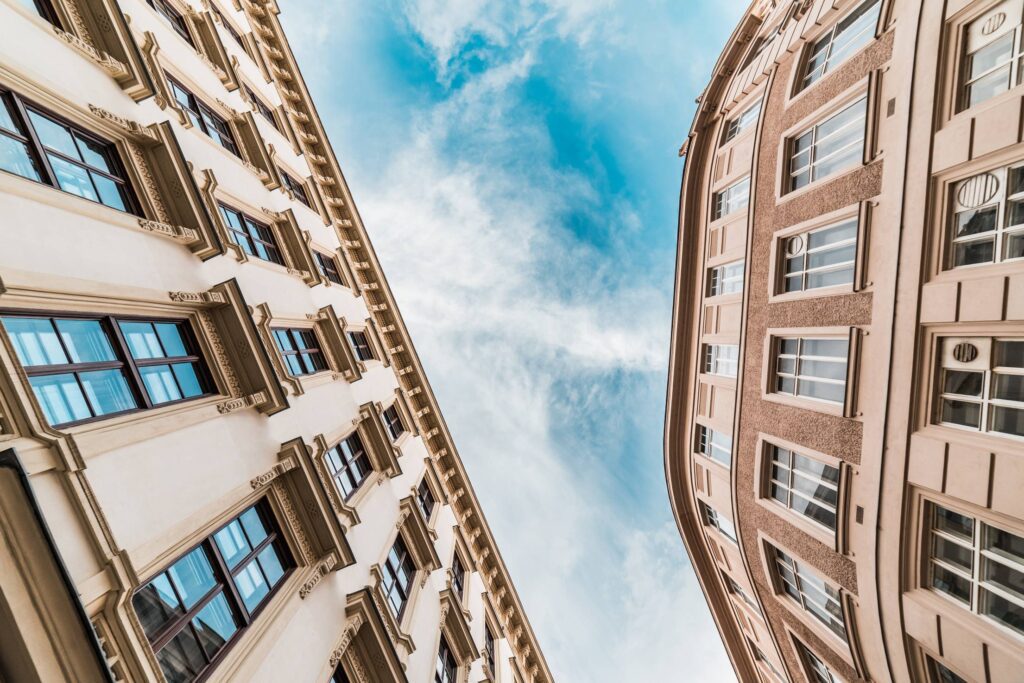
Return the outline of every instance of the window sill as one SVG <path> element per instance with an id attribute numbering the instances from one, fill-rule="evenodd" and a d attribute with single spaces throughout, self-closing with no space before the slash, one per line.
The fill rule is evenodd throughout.
<path id="1" fill-rule="evenodd" d="M 811 182 L 803 187 L 780 194 L 777 193 L 782 189 L 777 189 L 776 204 L 777 208 L 796 199 L 812 193 L 825 187 L 838 180 L 843 179 L 866 168 L 882 158 L 880 153 L 867 163 L 860 163 L 848 169 Z"/>
<path id="2" fill-rule="evenodd" d="M 781 394 L 773 392 L 762 392 L 762 400 L 819 413 L 833 415 L 850 419 L 856 418 L 847 418 L 846 414 L 845 405 L 806 398 L 791 396 L 787 394 Z"/>
<path id="3" fill-rule="evenodd" d="M 850 295 L 858 293 L 853 288 L 853 284 L 845 284 L 798 291 L 781 293 L 774 293 L 769 295 L 768 303 L 780 303 Z"/>
<path id="4" fill-rule="evenodd" d="M 929 423 L 914 433 L 925 438 L 958 444 L 998 453 L 1010 451 L 1019 451 L 1024 438 L 1011 435 L 992 432 L 983 432 L 970 427 L 964 427 L 948 423 Z"/>
<path id="5" fill-rule="evenodd" d="M 815 539 L 833 551 L 839 552 L 838 543 L 838 533 L 816 524 L 770 497 L 766 497 L 759 493 L 755 500 L 760 506 L 785 522 Z M 844 519 L 843 510 L 838 510 L 837 515 L 837 526 L 843 523 Z"/>

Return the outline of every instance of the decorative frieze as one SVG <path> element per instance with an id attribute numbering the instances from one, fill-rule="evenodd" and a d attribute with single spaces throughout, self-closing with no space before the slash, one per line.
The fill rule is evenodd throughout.
<path id="1" fill-rule="evenodd" d="M 264 392 L 260 391 L 250 395 L 231 399 L 218 404 L 217 408 L 220 413 L 225 414 L 241 409 L 255 407 L 266 402 L 266 396 Z"/>
<path id="2" fill-rule="evenodd" d="M 93 114 L 116 125 L 128 134 L 142 142 L 156 142 L 158 139 L 156 133 L 149 128 L 128 119 L 115 114 L 93 104 L 89 104 L 88 107 Z"/>
<path id="3" fill-rule="evenodd" d="M 332 571 L 337 564 L 337 557 L 332 553 L 321 560 L 317 565 L 311 577 L 300 587 L 299 592 L 300 599 L 305 599 L 309 594 L 322 580 L 326 576 Z"/>
<path id="4" fill-rule="evenodd" d="M 266 472 L 252 479 L 250 482 L 252 489 L 258 489 L 268 484 L 278 477 L 291 470 L 297 466 L 293 460 L 286 460 L 276 464 Z"/>
<path id="5" fill-rule="evenodd" d="M 331 654 L 329 661 L 329 667 L 333 669 L 337 667 L 352 641 L 357 635 L 364 622 L 364 616 L 360 613 L 355 613 L 349 620 L 337 645 Z"/>
<path id="6" fill-rule="evenodd" d="M 98 65 L 112 77 L 118 80 L 128 78 L 130 74 L 126 65 L 108 54 L 97 49 L 81 38 L 65 31 L 54 25 L 53 29 L 56 35 Z"/>
<path id="7" fill-rule="evenodd" d="M 226 299 L 223 293 L 214 291 L 198 292 L 170 291 L 167 295 L 171 301 L 182 303 L 189 303 L 211 305 L 221 305 L 226 303 Z"/>
<path id="8" fill-rule="evenodd" d="M 197 243 L 200 239 L 199 233 L 192 229 L 163 222 L 139 218 L 136 224 L 142 229 L 174 240 L 186 245 Z"/>

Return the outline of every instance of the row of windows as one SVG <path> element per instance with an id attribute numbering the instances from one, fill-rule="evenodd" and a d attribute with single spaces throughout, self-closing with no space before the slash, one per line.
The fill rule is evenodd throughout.
<path id="1" fill-rule="evenodd" d="M 0 319 L 48 423 L 57 427 L 66 427 L 102 418 L 208 396 L 217 392 L 191 326 L 186 321 L 72 314 L 48 316 L 7 312 Z M 274 329 L 274 337 L 289 372 L 296 376 L 326 370 L 327 366 L 313 329 Z M 380 417 L 394 440 L 406 431 L 400 415 L 392 405 Z M 353 331 L 348 334 L 354 353 L 363 360 L 373 356 L 365 332 Z"/>

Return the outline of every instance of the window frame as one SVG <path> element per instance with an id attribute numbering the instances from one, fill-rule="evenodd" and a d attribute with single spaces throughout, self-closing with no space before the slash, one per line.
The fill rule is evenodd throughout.
<path id="1" fill-rule="evenodd" d="M 231 243 L 235 246 L 248 258 L 254 258 L 261 261 L 287 267 L 287 263 L 284 250 L 281 245 L 281 239 L 276 228 L 276 224 L 269 224 L 258 220 L 244 211 L 235 208 L 224 202 L 218 202 L 218 216 L 222 222 Z M 232 226 L 224 212 L 232 213 L 236 215 L 245 233 Z M 257 242 L 262 245 L 268 255 L 275 254 L 277 258 L 262 258 L 255 246 Z M 259 233 L 260 229 L 264 230 L 272 237 L 271 241 L 255 236 L 253 232 Z M 245 240 L 246 244 L 240 244 L 239 239 Z M 271 247 L 273 252 L 266 248 Z"/>
<path id="2" fill-rule="evenodd" d="M 751 176 L 747 175 L 713 193 L 711 205 L 711 222 L 716 222 L 745 210 L 749 208 Z M 740 187 L 746 188 L 741 192 Z"/>
<path id="3" fill-rule="evenodd" d="M 167 0 L 145 0 L 146 4 L 166 23 L 172 28 L 173 32 L 190 45 L 194 50 L 198 50 L 195 39 L 188 21 L 184 13 Z"/>
<path id="4" fill-rule="evenodd" d="M 793 96 L 798 95 L 809 90 L 870 46 L 879 37 L 882 18 L 883 0 L 863 0 L 851 7 L 835 20 L 830 27 L 826 28 L 812 41 L 807 41 L 800 59 L 797 76 L 794 80 Z M 864 43 L 858 46 L 837 62 L 832 62 L 832 53 L 836 43 L 836 38 L 843 36 L 838 32 L 839 26 L 866 6 L 870 6 L 866 14 L 872 12 L 871 7 L 877 8 L 877 15 L 872 26 L 865 27 L 852 38 L 868 35 Z M 818 48 L 825 40 L 827 53 L 825 60 L 819 67 L 810 72 L 810 59 L 818 53 Z M 810 75 L 819 71 L 819 75 L 812 79 Z"/>
<path id="5" fill-rule="evenodd" d="M 965 177 L 952 180 L 948 183 L 948 204 L 944 209 L 940 219 L 944 225 L 939 272 L 951 272 L 968 273 L 973 269 L 982 268 L 1012 267 L 1024 262 L 1024 255 L 1008 259 L 1004 253 L 1008 240 L 1015 237 L 1024 240 L 1024 222 L 1008 226 L 1011 203 L 1024 206 L 1024 190 L 1011 194 L 1009 192 L 1011 175 L 1016 171 L 1024 178 L 1024 161 L 1004 164 L 974 172 Z M 958 237 L 958 217 L 966 214 L 979 213 L 995 208 L 995 227 L 991 230 Z M 997 188 L 993 195 L 974 208 L 960 203 L 960 194 L 972 181 L 987 182 L 986 176 L 994 177 Z M 991 261 L 956 265 L 956 247 L 961 244 L 982 243 L 991 239 L 993 246 Z"/>
<path id="6" fill-rule="evenodd" d="M 738 545 L 738 535 L 733 521 L 725 517 L 709 504 L 702 500 L 696 501 L 701 514 L 701 519 L 704 527 L 717 530 L 719 534 L 728 540 L 734 545 Z"/>
<path id="7" fill-rule="evenodd" d="M 1024 84 L 1024 64 L 1020 63 L 1024 55 L 1024 27 L 1020 18 L 1010 28 L 975 50 L 970 51 L 970 31 L 973 26 L 1000 9 L 1006 2 L 995 2 L 979 9 L 971 15 L 956 23 L 952 32 L 958 39 L 955 51 L 951 49 L 953 62 L 952 66 L 956 71 L 951 100 L 952 116 L 983 106 L 996 100 Z M 996 44 L 1007 35 L 1011 36 L 1011 55 L 1008 61 L 1000 64 L 971 79 L 968 72 L 972 56 Z M 972 84 L 996 74 L 1005 67 L 1009 70 L 1008 79 L 1010 83 L 1007 89 L 971 105 L 968 95 L 968 87 Z"/>
<path id="8" fill-rule="evenodd" d="M 743 293 L 745 281 L 745 259 L 741 258 L 707 268 L 706 298 L 714 298 Z M 731 275 L 729 271 L 738 267 L 738 276 L 734 270 Z M 734 285 L 738 281 L 738 288 Z M 728 283 L 732 283 L 731 290 Z"/>
<path id="9" fill-rule="evenodd" d="M 809 683 L 844 683 L 843 679 L 837 676 L 823 659 L 791 633 L 791 638 L 795 645 L 800 662 Z"/>
<path id="10" fill-rule="evenodd" d="M 843 487 L 845 483 L 844 470 L 840 461 L 832 458 L 823 458 L 809 450 L 770 438 L 761 437 L 759 441 L 759 448 L 763 456 L 764 463 L 761 472 L 758 495 L 760 499 L 777 508 L 788 517 L 795 517 L 803 524 L 810 524 L 814 530 L 822 533 L 830 540 L 833 547 L 844 521 L 843 509 L 844 497 Z M 827 502 L 817 498 L 811 499 L 805 494 L 797 490 L 792 483 L 797 476 L 835 491 L 836 503 L 829 508 Z M 834 526 L 830 526 L 792 507 L 793 495 L 810 502 L 832 513 L 834 520 Z M 794 465 L 796 455 L 835 471 L 835 483 L 803 473 Z M 789 473 L 787 482 L 781 482 L 774 477 L 776 454 L 782 451 L 789 453 L 789 464 L 784 466 Z M 777 485 L 787 493 L 787 501 L 783 502 L 771 493 L 773 485 Z"/>
<path id="11" fill-rule="evenodd" d="M 939 334 L 936 338 L 935 385 L 930 397 L 931 403 L 930 419 L 932 424 L 977 434 L 990 438 L 1005 439 L 1018 442 L 1024 439 L 1024 434 L 996 431 L 991 428 L 993 408 L 1024 411 L 1024 401 L 994 398 L 995 377 L 1024 377 L 1024 368 L 996 365 L 996 345 L 1001 342 L 1024 343 L 1024 337 L 993 336 L 989 337 L 963 337 Z M 960 394 L 944 391 L 944 378 L 947 371 L 982 375 L 982 384 L 979 395 Z M 978 420 L 980 426 L 976 427 L 943 419 L 943 405 L 946 400 L 979 405 Z M 957 342 L 982 346 L 976 359 L 964 363 L 962 367 L 947 366 L 947 345 Z M 954 353 L 951 349 L 949 355 Z"/>
<path id="12" fill-rule="evenodd" d="M 277 327 L 271 326 L 270 330 L 278 352 L 282 358 L 283 365 L 290 378 L 298 379 L 315 376 L 322 373 L 331 371 L 331 363 L 322 341 L 314 327 Z M 304 359 L 306 355 L 319 359 L 323 367 L 315 367 L 311 370 L 296 375 L 287 360 L 287 356 L 298 356 L 300 365 L 306 368 Z M 291 341 L 293 349 L 285 350 L 281 344 L 277 333 L 285 333 Z M 318 346 L 312 347 L 306 347 L 303 338 L 303 333 L 309 333 L 315 340 Z"/>
<path id="13" fill-rule="evenodd" d="M 346 338 L 356 358 L 360 362 L 365 362 L 377 360 L 376 355 L 368 334 L 365 329 L 351 329 L 346 331 Z M 362 337 L 362 343 L 355 337 Z M 366 357 L 364 357 L 363 352 L 364 347 L 365 349 Z"/>
<path id="14" fill-rule="evenodd" d="M 56 27 L 64 30 L 64 26 L 51 0 L 31 0 L 35 10 L 39 17 Z M 24 2 L 20 5 L 31 10 Z"/>
<path id="15" fill-rule="evenodd" d="M 0 137 L 7 137 L 25 146 L 29 159 L 40 177 L 36 179 L 19 174 L 13 171 L 0 170 L 4 173 L 49 187 L 64 193 L 119 212 L 141 218 L 146 218 L 129 173 L 129 166 L 125 162 L 117 143 L 96 134 L 79 124 L 23 96 L 11 89 L 0 86 L 0 108 L 7 102 L 12 106 L 6 107 L 16 127 L 20 126 L 22 130 L 13 132 L 5 128 L 0 129 Z M 80 137 L 103 148 L 105 161 L 121 176 L 91 165 L 82 159 L 74 159 L 61 151 L 44 145 L 29 115 L 30 111 L 60 126 L 68 128 L 74 135 L 76 147 Z M 85 169 L 98 199 L 94 200 L 64 189 L 61 185 L 48 155 L 48 151 L 53 153 L 66 163 Z M 102 176 L 117 184 L 124 209 L 109 205 L 99 199 L 100 194 L 92 178 L 92 172 Z"/>
<path id="16" fill-rule="evenodd" d="M 728 439 L 729 445 L 725 462 L 711 454 L 716 451 L 721 452 L 724 447 L 720 444 L 715 444 L 714 436 L 725 433 L 721 431 L 700 423 L 696 423 L 694 441 L 694 451 L 706 459 L 723 467 L 731 470 L 732 454 L 734 444 L 734 440 L 731 435 L 726 435 L 724 438 Z"/>
<path id="17" fill-rule="evenodd" d="M 381 587 L 388 607 L 397 624 L 401 624 L 413 597 L 416 584 L 416 575 L 419 569 L 408 543 L 400 532 L 389 548 L 381 566 Z M 396 611 L 391 595 L 396 588 L 401 595 L 401 604 Z M 407 586 L 402 587 L 399 577 L 399 569 L 403 569 L 410 579 Z M 396 566 L 392 566 L 392 552 L 400 545 L 404 553 L 394 552 L 398 559 Z"/>
<path id="18" fill-rule="evenodd" d="M 329 283 L 344 287 L 347 286 L 341 273 L 337 258 L 334 254 L 327 253 L 319 249 L 313 248 L 312 250 L 314 259 L 320 276 L 327 280 Z"/>
<path id="19" fill-rule="evenodd" d="M 847 615 L 845 607 L 845 590 L 826 579 L 810 568 L 808 564 L 772 541 L 763 540 L 763 556 L 774 593 L 783 603 L 792 606 L 796 612 L 802 615 L 804 622 L 815 627 L 818 632 L 829 635 L 849 648 L 850 643 L 848 634 Z M 825 597 L 826 603 L 829 599 L 837 605 L 840 615 L 839 624 L 842 628 L 842 634 L 835 630 L 831 624 L 825 622 L 820 615 L 805 606 L 806 596 L 800 586 L 800 579 L 806 578 L 808 584 L 813 585 L 819 583 L 826 589 L 834 592 L 834 596 L 816 589 Z M 790 571 L 798 581 L 796 585 L 784 580 L 779 568 L 781 563 L 791 567 Z M 811 602 L 835 619 L 835 614 L 829 611 L 827 606 L 812 600 Z M 791 585 L 796 592 L 796 597 L 786 589 Z M 785 564 L 780 555 L 790 561 Z"/>
<path id="20" fill-rule="evenodd" d="M 184 111 L 191 127 L 197 129 L 221 148 L 240 160 L 244 160 L 238 137 L 230 121 L 223 117 L 194 93 L 191 88 L 187 87 L 178 79 L 165 72 L 165 77 L 168 83 L 169 94 L 173 101 L 172 105 Z M 175 92 L 176 88 L 186 96 L 187 104 L 178 99 Z M 217 138 L 211 133 L 211 128 L 217 132 Z M 230 143 L 225 145 L 225 138 Z"/>
<path id="21" fill-rule="evenodd" d="M 327 449 L 323 456 L 327 469 L 328 474 L 331 478 L 337 492 L 344 502 L 348 503 L 354 498 L 376 471 L 373 460 L 368 449 L 358 431 L 356 430 Z M 331 452 L 336 452 L 341 463 L 340 467 L 336 466 L 330 458 Z M 347 493 L 342 484 L 343 477 L 351 488 Z M 347 446 L 354 455 L 349 459 L 343 446 Z M 365 471 L 358 466 L 361 461 Z"/>
<path id="22" fill-rule="evenodd" d="M 390 437 L 392 443 L 396 443 L 401 440 L 402 436 L 409 433 L 409 427 L 405 424 L 405 420 L 400 409 L 395 402 L 389 405 L 380 409 L 379 415 L 386 434 Z M 396 421 L 402 427 L 401 431 L 396 433 L 393 426 Z M 388 413 L 393 413 L 394 419 L 388 416 Z"/>
<path id="23" fill-rule="evenodd" d="M 855 410 L 860 333 L 859 328 L 851 327 L 838 331 L 834 328 L 769 329 L 765 336 L 765 361 L 762 371 L 762 399 L 773 401 L 846 417 L 852 416 Z M 798 394 L 798 385 L 794 384 L 794 392 L 781 391 L 778 387 L 779 379 L 778 364 L 780 355 L 789 356 L 793 354 L 780 354 L 782 342 L 789 339 L 839 341 L 846 341 L 847 351 L 844 377 L 842 381 L 844 388 L 844 398 L 840 402 Z M 789 374 L 799 375 L 799 364 L 794 365 L 794 373 L 781 373 L 785 376 Z M 809 358 L 821 358 L 834 359 L 838 357 L 813 357 Z M 799 351 L 794 360 L 801 357 Z"/>
<path id="24" fill-rule="evenodd" d="M 701 373 L 707 375 L 734 380 L 738 375 L 740 359 L 740 349 L 739 344 L 705 343 L 702 346 Z M 729 358 L 731 352 L 727 352 L 726 349 L 734 349 L 735 357 Z"/>
<path id="25" fill-rule="evenodd" d="M 438 652 L 435 662 L 434 683 L 457 683 L 459 675 L 459 665 L 454 653 L 444 633 L 442 632 L 439 639 Z"/>
<path id="26" fill-rule="evenodd" d="M 219 595 L 224 595 L 230 604 L 237 628 L 212 659 L 203 653 L 208 662 L 192 681 L 202 681 L 208 677 L 249 630 L 298 567 L 296 556 L 289 546 L 285 526 L 277 518 L 268 498 L 264 497 L 246 506 L 168 562 L 131 592 L 129 603 L 145 588 L 161 576 L 168 574 L 172 567 L 198 549 L 202 547 L 217 582 L 194 606 L 176 619 L 163 625 L 152 641 L 142 628 L 143 636 L 154 657 L 180 633 L 190 628 L 191 621 Z M 268 547 L 275 547 L 284 572 L 255 608 L 250 612 L 231 577 L 240 572 L 242 568 L 256 562 L 258 555 Z M 230 568 L 216 541 L 216 536 L 251 509 L 255 509 L 267 532 L 267 537 L 236 563 L 234 570 Z M 133 603 L 130 608 L 134 618 L 142 625 Z M 175 588 L 174 593 L 183 606 L 183 602 Z"/>
<path id="27" fill-rule="evenodd" d="M 43 423 L 54 429 L 62 430 L 127 415 L 160 409 L 219 395 L 220 391 L 199 341 L 200 337 L 188 316 L 176 317 L 100 314 L 73 312 L 12 309 L 0 309 L 0 327 L 14 348 L 10 335 L 2 321 L 6 318 L 48 319 L 66 358 L 71 361 L 71 356 L 54 320 L 82 320 L 97 321 L 116 359 L 111 361 L 25 366 L 15 354 L 13 359 L 21 368 L 26 377 L 73 374 L 90 412 L 96 413 L 79 377 L 78 373 L 105 370 L 120 370 L 128 389 L 136 403 L 136 408 L 95 415 L 80 420 L 51 424 L 40 404 Z M 119 324 L 121 322 L 174 324 L 180 331 L 182 344 L 190 353 L 186 356 L 166 356 L 156 359 L 135 359 Z M 159 403 L 152 401 L 139 368 L 144 367 L 186 363 L 192 365 L 203 394 Z M 30 392 L 35 395 L 34 389 L 30 387 Z"/>
<path id="28" fill-rule="evenodd" d="M 425 473 L 416 489 L 415 500 L 417 508 L 424 516 L 424 522 L 429 526 L 433 516 L 439 505 L 439 503 Z M 424 492 L 430 499 L 430 503 L 429 507 L 424 504 Z"/>
<path id="29" fill-rule="evenodd" d="M 282 188 L 291 194 L 295 199 L 308 208 L 313 210 L 313 206 L 305 183 L 300 181 L 288 172 L 279 167 L 279 172 L 282 182 Z"/>
<path id="30" fill-rule="evenodd" d="M 776 257 L 774 261 L 775 278 L 772 293 L 773 297 L 804 297 L 833 295 L 838 292 L 854 291 L 858 283 L 863 220 L 859 212 L 823 222 L 817 220 L 809 227 L 784 232 L 777 236 Z M 811 235 L 839 229 L 852 224 L 854 229 L 854 237 L 811 249 L 808 244 Z M 825 254 L 844 249 L 850 246 L 854 247 L 852 260 L 824 266 L 808 267 L 811 256 L 817 254 Z M 847 269 L 851 270 L 849 282 L 813 287 L 807 285 L 808 276 L 815 273 L 829 273 Z M 800 289 L 786 290 L 786 282 L 795 275 L 800 275 Z M 798 257 L 802 258 L 802 264 L 799 270 L 788 272 L 788 262 Z M 795 254 L 790 253 L 789 244 L 798 239 L 802 240 L 799 251 Z"/>
<path id="31" fill-rule="evenodd" d="M 269 123 L 274 129 L 280 133 L 282 132 L 279 124 L 274 114 L 273 108 L 269 105 L 247 84 L 243 84 L 246 93 L 249 101 L 251 102 L 257 113 L 261 115 L 265 121 Z"/>
<path id="32" fill-rule="evenodd" d="M 760 118 L 761 111 L 764 103 L 762 98 L 758 98 L 755 102 L 747 106 L 735 116 L 728 119 L 725 125 L 721 145 L 725 145 L 736 139 L 752 127 L 756 125 Z"/>
<path id="33" fill-rule="evenodd" d="M 780 199 L 805 192 L 810 188 L 819 187 L 825 182 L 839 178 L 864 166 L 870 141 L 872 93 L 865 90 L 862 85 L 853 90 L 854 96 L 838 98 L 839 104 L 833 104 L 822 111 L 818 111 L 782 136 L 782 171 L 779 175 Z M 859 141 L 852 142 L 821 157 L 816 154 L 822 142 L 841 135 L 856 124 L 861 125 L 860 155 L 850 164 L 823 176 L 816 176 L 815 171 L 822 162 L 841 155 L 855 146 Z M 821 128 L 844 113 L 863 104 L 864 113 L 830 134 L 818 139 L 818 133 Z M 809 145 L 799 152 L 795 151 L 798 142 L 807 136 L 811 136 Z M 807 163 L 795 169 L 796 159 L 806 152 L 808 157 Z M 807 182 L 798 186 L 797 179 L 805 172 L 809 174 Z"/>

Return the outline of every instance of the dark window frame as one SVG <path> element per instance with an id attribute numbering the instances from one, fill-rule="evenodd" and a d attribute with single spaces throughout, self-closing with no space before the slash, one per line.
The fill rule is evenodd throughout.
<path id="1" fill-rule="evenodd" d="M 376 358 L 366 332 L 362 330 L 352 330 L 347 333 L 349 341 L 358 360 L 363 361 L 375 360 Z"/>
<path id="2" fill-rule="evenodd" d="M 0 88 L 0 107 L 5 107 L 18 131 L 0 128 L 0 136 L 10 138 L 25 146 L 30 161 L 39 175 L 38 179 L 7 171 L 13 175 L 46 185 L 65 193 L 119 211 L 140 217 L 144 216 L 127 171 L 127 167 L 122 158 L 116 144 L 84 128 L 78 124 L 52 111 L 24 98 L 13 90 Z M 64 152 L 43 144 L 30 117 L 29 111 L 67 129 L 78 146 L 79 138 L 102 148 L 102 153 L 92 151 L 102 156 L 114 172 L 94 166 L 81 159 L 74 159 Z M 63 161 L 85 170 L 89 176 L 97 199 L 90 199 L 64 189 L 61 185 L 49 157 L 51 153 Z M 117 186 L 124 209 L 107 204 L 99 199 L 101 195 L 92 178 L 92 172 L 111 181 Z"/>
<path id="3" fill-rule="evenodd" d="M 456 683 L 458 674 L 458 663 L 444 634 L 442 633 L 439 644 L 437 659 L 435 663 L 434 683 Z"/>
<path id="4" fill-rule="evenodd" d="M 425 476 L 417 488 L 416 497 L 416 502 L 420 511 L 424 516 L 424 520 L 429 523 L 433 512 L 438 503 L 430 486 Z"/>
<path id="5" fill-rule="evenodd" d="M 295 178 L 285 171 L 280 169 L 283 186 L 288 190 L 292 192 L 296 199 L 309 208 L 313 208 L 306 190 L 305 184 Z"/>
<path id="6" fill-rule="evenodd" d="M 453 557 L 451 571 L 453 588 L 460 599 L 464 599 L 467 577 L 467 570 L 457 549 Z"/>
<path id="7" fill-rule="evenodd" d="M 62 23 L 51 1 L 49 0 L 30 0 L 40 17 L 58 28 L 64 29 Z M 22 4 L 28 6 L 24 2 Z"/>
<path id="8" fill-rule="evenodd" d="M 382 588 L 389 606 L 397 621 L 401 622 L 409 603 L 415 583 L 415 576 L 418 571 L 416 564 L 400 532 L 389 551 L 382 568 Z M 408 584 L 403 585 L 399 577 L 400 570 L 408 577 Z M 400 605 L 396 608 L 392 597 L 397 594 L 400 599 Z M 397 557 L 397 561 L 392 558 L 392 553 Z"/>
<path id="9" fill-rule="evenodd" d="M 272 226 L 257 220 L 244 212 L 220 202 L 218 206 L 232 242 L 250 256 L 268 262 L 286 266 L 283 252 L 279 243 L 276 231 Z M 233 213 L 244 230 L 240 230 L 232 225 L 225 213 Z M 271 258 L 264 258 L 256 247 L 257 243 L 262 246 L 264 252 Z"/>
<path id="10" fill-rule="evenodd" d="M 252 90 L 248 85 L 244 85 L 245 90 L 261 116 L 276 130 L 280 133 L 280 128 L 271 107 L 263 101 L 263 99 Z"/>
<path id="11" fill-rule="evenodd" d="M 229 121 L 225 119 L 179 81 L 167 73 L 166 76 L 174 103 L 185 111 L 193 126 L 220 146 L 241 160 L 242 156 L 239 145 Z M 180 91 L 185 98 L 185 103 L 180 99 L 175 91 Z"/>
<path id="12" fill-rule="evenodd" d="M 132 593 L 132 600 L 156 579 L 167 574 L 175 564 L 199 548 L 203 548 L 217 583 L 183 614 L 163 625 L 153 640 L 146 636 L 154 656 L 180 633 L 190 628 L 192 620 L 211 602 L 219 595 L 225 595 L 236 621 L 236 630 L 212 658 L 203 653 L 208 665 L 197 674 L 192 683 L 204 680 L 209 677 L 231 649 L 258 618 L 297 567 L 294 555 L 289 548 L 280 524 L 265 498 L 247 507 L 168 563 Z M 256 560 L 257 556 L 270 545 L 276 549 L 284 573 L 251 612 L 245 604 L 232 577 Z M 267 532 L 267 537 L 253 548 L 248 554 L 236 562 L 234 570 L 230 568 L 215 539 L 215 535 L 242 517 L 249 509 L 255 509 Z M 185 604 L 173 582 L 168 581 L 180 603 Z"/>
<path id="13" fill-rule="evenodd" d="M 279 353 L 282 355 L 286 368 L 290 376 L 295 377 L 311 376 L 331 369 L 318 336 L 314 328 L 286 327 L 272 328 L 272 334 Z M 305 371 L 296 375 L 288 362 L 287 356 L 298 356 L 300 364 Z M 278 333 L 285 333 L 290 340 L 294 348 L 290 349 L 283 348 Z M 317 346 L 307 346 L 308 341 L 304 337 L 310 335 L 316 342 Z M 307 356 L 313 359 L 319 359 L 319 363 L 312 362 L 307 365 L 306 360 Z"/>
<path id="14" fill-rule="evenodd" d="M 316 249 L 312 249 L 316 264 L 319 271 L 328 281 L 341 286 L 346 286 L 343 279 L 335 256 Z"/>
<path id="15" fill-rule="evenodd" d="M 492 679 L 496 674 L 496 647 L 495 638 L 489 624 L 485 624 L 485 641 L 484 654 Z"/>
<path id="16" fill-rule="evenodd" d="M 0 309 L 0 320 L 7 318 L 48 319 L 54 328 L 63 353 L 70 361 L 71 357 L 66 344 L 55 325 L 54 320 L 97 320 L 117 360 L 54 365 L 26 366 L 19 364 L 27 377 L 66 374 L 73 374 L 90 411 L 96 412 L 79 378 L 78 373 L 103 370 L 120 370 L 137 405 L 132 409 L 94 415 L 88 418 L 50 425 L 51 427 L 63 429 L 130 414 L 176 405 L 217 395 L 218 391 L 207 361 L 198 344 L 198 336 L 188 318 L 166 318 L 147 316 L 119 316 L 82 313 L 10 309 Z M 190 353 L 186 356 L 167 356 L 155 359 L 134 359 L 127 341 L 117 322 L 127 322 L 162 323 L 175 324 L 181 331 L 181 342 Z M 153 402 L 141 377 L 140 368 L 151 366 L 177 364 L 193 364 L 203 394 L 160 403 Z"/>
<path id="17" fill-rule="evenodd" d="M 197 49 L 195 41 L 184 14 L 166 0 L 146 0 L 147 4 L 165 20 L 169 24 L 176 34 L 188 43 L 193 49 Z"/>
<path id="18" fill-rule="evenodd" d="M 381 418 L 386 430 L 391 437 L 393 441 L 397 441 L 407 430 L 397 406 L 393 404 L 381 410 Z M 396 424 L 402 429 L 396 429 Z"/>
<path id="19" fill-rule="evenodd" d="M 248 47 L 241 35 L 238 31 L 215 4 L 211 3 L 210 8 L 220 19 L 221 24 L 240 48 L 251 58 Z"/>
<path id="20" fill-rule="evenodd" d="M 357 431 L 330 448 L 325 456 L 325 460 L 328 464 L 328 470 L 335 484 L 338 491 L 346 501 L 351 499 L 375 470 L 369 454 Z M 336 468 L 329 455 L 337 452 L 341 466 Z M 348 492 L 344 484 L 347 483 Z M 342 446 L 348 446 L 347 450 Z"/>

